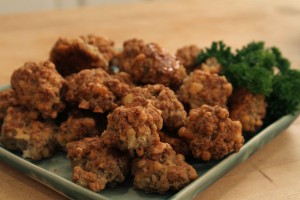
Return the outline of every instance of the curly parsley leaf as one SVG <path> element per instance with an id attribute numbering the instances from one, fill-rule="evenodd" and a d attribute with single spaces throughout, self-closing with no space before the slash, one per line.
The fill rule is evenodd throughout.
<path id="1" fill-rule="evenodd" d="M 273 121 L 287 114 L 292 114 L 299 110 L 300 100 L 300 71 L 295 70 L 291 69 L 287 69 L 284 73 L 280 73 L 275 76 L 273 82 L 273 90 L 271 94 L 267 99 L 268 105 L 268 117 Z"/>
<path id="2" fill-rule="evenodd" d="M 272 85 L 273 73 L 270 71 L 264 68 L 258 67 L 260 66 L 255 66 L 251 68 L 246 64 L 244 63 L 240 63 L 238 64 L 234 64 L 230 65 L 230 67 L 225 68 L 224 73 L 226 77 L 232 84 L 234 88 L 242 87 L 246 87 L 249 90 L 255 94 L 260 94 L 269 95 L 272 91 Z"/>
<path id="3" fill-rule="evenodd" d="M 200 65 L 200 64 L 205 62 L 208 58 L 212 58 L 212 57 L 216 58 L 223 68 L 229 65 L 233 60 L 234 56 L 231 51 L 231 48 L 221 41 L 217 41 L 219 42 L 213 42 L 211 46 L 211 47 L 205 49 L 200 51 L 200 52 L 196 59 L 195 64 L 196 65 Z"/>
<path id="4" fill-rule="evenodd" d="M 271 49 L 265 48 L 265 46 L 264 42 L 251 42 L 240 50 L 237 50 L 237 52 L 235 58 L 235 62 L 238 63 L 244 63 L 248 65 L 250 67 L 256 67 L 254 66 L 265 68 L 271 71 L 273 70 L 277 63 L 276 60 L 276 56 Z"/>

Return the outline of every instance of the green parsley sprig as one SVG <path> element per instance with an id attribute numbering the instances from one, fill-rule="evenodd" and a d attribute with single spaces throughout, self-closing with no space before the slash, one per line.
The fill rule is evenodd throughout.
<path id="1" fill-rule="evenodd" d="M 279 49 L 275 47 L 267 48 L 264 42 L 252 42 L 233 53 L 231 52 L 231 48 L 221 41 L 211 43 L 211 47 L 201 50 L 197 58 L 195 65 L 199 65 L 207 60 L 208 58 L 215 57 L 222 66 L 222 70 L 221 75 L 225 75 L 228 80 L 232 83 L 233 88 L 244 87 L 255 94 L 261 94 L 267 96 L 268 112 L 268 118 L 273 121 L 287 114 L 292 114 L 300 109 L 300 71 L 291 69 L 289 60 L 283 56 Z"/>
<path id="2" fill-rule="evenodd" d="M 205 48 L 205 49 L 200 51 L 200 52 L 196 59 L 195 64 L 197 66 L 201 65 L 200 64 L 205 62 L 208 58 L 212 58 L 213 57 L 217 59 L 220 64 L 224 67 L 228 66 L 232 61 L 234 57 L 234 56 L 231 51 L 231 48 L 221 41 L 217 41 L 219 42 L 213 42 L 210 48 Z"/>
<path id="3" fill-rule="evenodd" d="M 274 121 L 282 116 L 289 114 L 293 114 L 297 112 L 300 108 L 300 71 L 295 70 L 291 69 L 289 69 L 282 73 L 276 74 L 273 80 L 273 90 L 272 92 L 267 99 L 268 107 L 268 109 L 267 114 L 270 121 Z"/>

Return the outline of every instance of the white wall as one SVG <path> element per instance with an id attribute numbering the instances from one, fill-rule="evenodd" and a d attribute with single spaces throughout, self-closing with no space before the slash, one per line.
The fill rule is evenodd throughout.
<path id="1" fill-rule="evenodd" d="M 20 13 L 38 11 L 42 11 L 56 9 L 70 8 L 74 7 L 83 6 L 91 6 L 104 4 L 121 3 L 142 1 L 144 0 L 0 0 L 0 14 L 16 13 Z"/>

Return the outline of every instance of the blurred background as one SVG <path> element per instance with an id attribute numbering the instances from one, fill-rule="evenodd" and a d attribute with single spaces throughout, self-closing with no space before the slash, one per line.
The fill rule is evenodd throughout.
<path id="1" fill-rule="evenodd" d="M 148 1 L 146 0 L 0 0 L 0 14 L 22 13 L 30 12 L 35 11 L 41 11 L 57 9 L 71 8 L 78 7 L 83 7 L 99 5 L 108 4 L 126 3 L 142 1 Z"/>

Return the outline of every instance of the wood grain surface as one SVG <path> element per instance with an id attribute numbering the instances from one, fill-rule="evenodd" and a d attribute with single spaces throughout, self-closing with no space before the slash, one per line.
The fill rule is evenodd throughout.
<path id="1" fill-rule="evenodd" d="M 0 85 L 9 83 L 12 72 L 26 61 L 42 61 L 47 59 L 50 49 L 59 36 L 71 37 L 89 33 L 93 33 L 108 37 L 116 41 L 116 45 L 121 47 L 123 41 L 135 37 L 141 38 L 148 42 L 152 41 L 160 44 L 166 49 L 173 53 L 181 46 L 189 44 L 196 44 L 203 48 L 208 45 L 214 40 L 223 40 L 234 48 L 239 47 L 251 41 L 265 40 L 267 45 L 279 47 L 285 56 L 291 60 L 293 68 L 300 68 L 300 0 L 254 0 L 250 1 L 242 0 L 226 0 L 222 1 L 202 0 L 171 1 L 165 0 L 158 0 L 131 4 L 120 4 L 97 7 L 24 14 L 4 15 L 0 16 Z M 246 200 L 250 199 L 263 200 L 267 199 L 278 200 L 286 199 L 293 200 L 300 199 L 300 134 L 300 120 L 298 119 L 285 131 L 243 163 L 239 165 L 198 196 L 195 199 L 224 200 Z M 0 160 L 0 199 L 12 200 L 19 199 L 34 200 L 47 199 L 54 199 L 61 200 L 66 198 L 37 182 L 25 176 Z"/>

